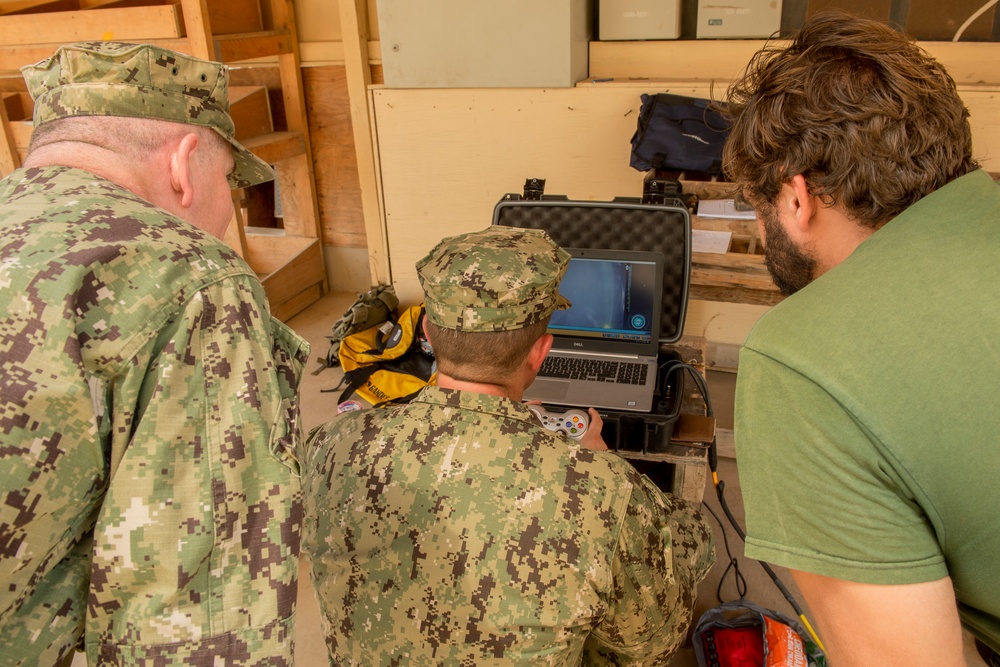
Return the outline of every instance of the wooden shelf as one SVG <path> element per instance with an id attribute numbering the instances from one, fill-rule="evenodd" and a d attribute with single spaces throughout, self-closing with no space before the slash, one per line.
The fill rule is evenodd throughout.
<path id="1" fill-rule="evenodd" d="M 272 164 L 306 154 L 306 138 L 299 132 L 284 132 L 275 132 L 250 138 L 242 142 L 245 147 L 267 163 Z"/>
<path id="2" fill-rule="evenodd" d="M 319 298 L 328 290 L 323 254 L 314 174 L 292 0 L 269 0 L 264 12 L 259 0 L 24 0 L 0 4 L 0 112 L 4 140 L 0 148 L 0 174 L 5 175 L 22 164 L 31 135 L 31 102 L 18 69 L 49 57 L 64 42 L 108 40 L 151 43 L 197 57 L 229 63 L 276 56 L 284 111 L 281 131 L 275 131 L 266 89 L 231 86 L 231 107 L 239 141 L 276 170 L 276 190 L 280 193 L 282 216 L 280 228 L 247 228 L 242 203 L 250 199 L 236 190 L 237 212 L 225 238 L 260 276 L 275 316 L 286 320 Z M 44 35 L 46 43 L 37 43 L 38 35 Z"/>
<path id="3" fill-rule="evenodd" d="M 216 36 L 213 41 L 213 47 L 216 54 L 216 58 L 225 62 L 231 62 L 278 55 L 291 55 L 296 51 L 292 35 L 287 31 L 272 31 L 266 32 L 236 34 Z"/>

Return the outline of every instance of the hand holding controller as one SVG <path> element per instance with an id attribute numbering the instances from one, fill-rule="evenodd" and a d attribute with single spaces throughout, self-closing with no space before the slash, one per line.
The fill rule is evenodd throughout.
<path id="1" fill-rule="evenodd" d="M 586 433 L 589 426 L 589 418 L 587 412 L 577 409 L 570 409 L 560 413 L 552 412 L 537 404 L 528 404 L 527 406 L 539 419 L 544 427 L 549 430 L 563 433 L 578 440 Z"/>

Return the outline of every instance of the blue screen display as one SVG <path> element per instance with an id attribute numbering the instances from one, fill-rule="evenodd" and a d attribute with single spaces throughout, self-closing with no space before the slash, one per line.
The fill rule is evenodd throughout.
<path id="1" fill-rule="evenodd" d="M 600 338 L 626 341 L 649 342 L 653 337 L 654 328 L 660 324 L 654 321 L 656 267 L 653 262 L 627 261 L 573 257 L 558 290 L 572 302 L 571 309 L 553 312 L 548 331 L 553 334 Z"/>

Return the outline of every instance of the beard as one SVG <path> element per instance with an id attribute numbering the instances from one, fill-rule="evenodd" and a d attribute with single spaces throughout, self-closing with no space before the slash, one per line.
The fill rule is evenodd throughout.
<path id="1" fill-rule="evenodd" d="M 810 283 L 815 277 L 816 260 L 795 244 L 779 221 L 774 211 L 769 207 L 761 207 L 756 211 L 763 224 L 765 233 L 764 246 L 765 266 L 782 295 L 789 296 L 800 290 Z"/>

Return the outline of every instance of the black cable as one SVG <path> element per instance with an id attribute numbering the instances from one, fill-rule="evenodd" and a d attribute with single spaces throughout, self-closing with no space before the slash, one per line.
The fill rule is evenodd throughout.
<path id="1" fill-rule="evenodd" d="M 769 564 L 763 561 L 757 561 L 768 575 L 799 617 L 804 616 L 804 612 L 798 604 L 790 592 L 776 574 Z M 737 534 L 745 544 L 746 539 L 746 535 L 731 512 L 725 500 L 724 495 L 725 482 L 720 480 L 716 484 L 717 495 L 722 508 Z"/>
<path id="2" fill-rule="evenodd" d="M 706 412 L 707 416 L 713 416 L 713 411 L 710 397 L 705 380 L 701 373 L 694 366 L 678 360 L 669 360 L 659 365 L 659 372 L 664 378 L 664 384 L 669 386 L 669 378 L 671 374 L 679 370 L 685 371 L 693 378 L 706 405 Z M 678 396 L 675 409 L 671 416 L 675 416 L 679 414 L 684 397 Z M 682 391 L 683 383 L 678 389 L 678 392 Z"/>
<path id="3" fill-rule="evenodd" d="M 719 525 L 722 531 L 724 546 L 729 562 L 726 569 L 721 576 L 717 588 L 716 595 L 718 602 L 725 603 L 721 593 L 723 585 L 730 570 L 734 572 L 734 579 L 736 590 L 739 595 L 739 600 L 742 601 L 745 599 L 748 589 L 747 583 L 739 567 L 738 559 L 733 556 L 728 540 L 727 532 L 721 519 L 707 503 L 703 503 L 703 507 L 710 513 Z"/>
<path id="4" fill-rule="evenodd" d="M 683 390 L 683 382 L 677 387 L 675 387 L 673 404 L 673 408 L 671 412 L 663 416 L 670 420 L 674 420 L 679 417 L 682 407 L 682 397 L 680 394 Z M 670 386 L 669 377 L 669 372 L 665 373 L 663 370 L 666 365 L 672 362 L 666 362 L 659 366 L 658 372 L 662 375 L 663 379 L 662 385 L 659 391 L 665 400 L 668 395 Z"/>
<path id="5" fill-rule="evenodd" d="M 717 442 L 714 436 L 708 447 L 708 462 L 713 481 L 721 507 L 727 518 L 742 541 L 746 543 L 746 535 L 734 517 L 725 499 L 724 494 L 725 483 L 719 479 L 717 473 L 718 463 Z M 796 600 L 771 567 L 765 561 L 757 561 L 768 575 L 803 623 L 813 639 L 822 650 L 822 644 Z M 670 372 L 677 368 L 683 368 L 689 372 L 695 383 L 705 403 L 707 416 L 714 416 L 710 396 L 704 376 L 695 368 L 689 364 L 672 360 L 661 365 L 661 372 L 665 369 Z M 732 557 L 726 540 L 727 555 Z M 723 576 L 727 573 L 733 562 L 731 562 Z M 724 539 L 726 533 L 723 528 Z"/>

